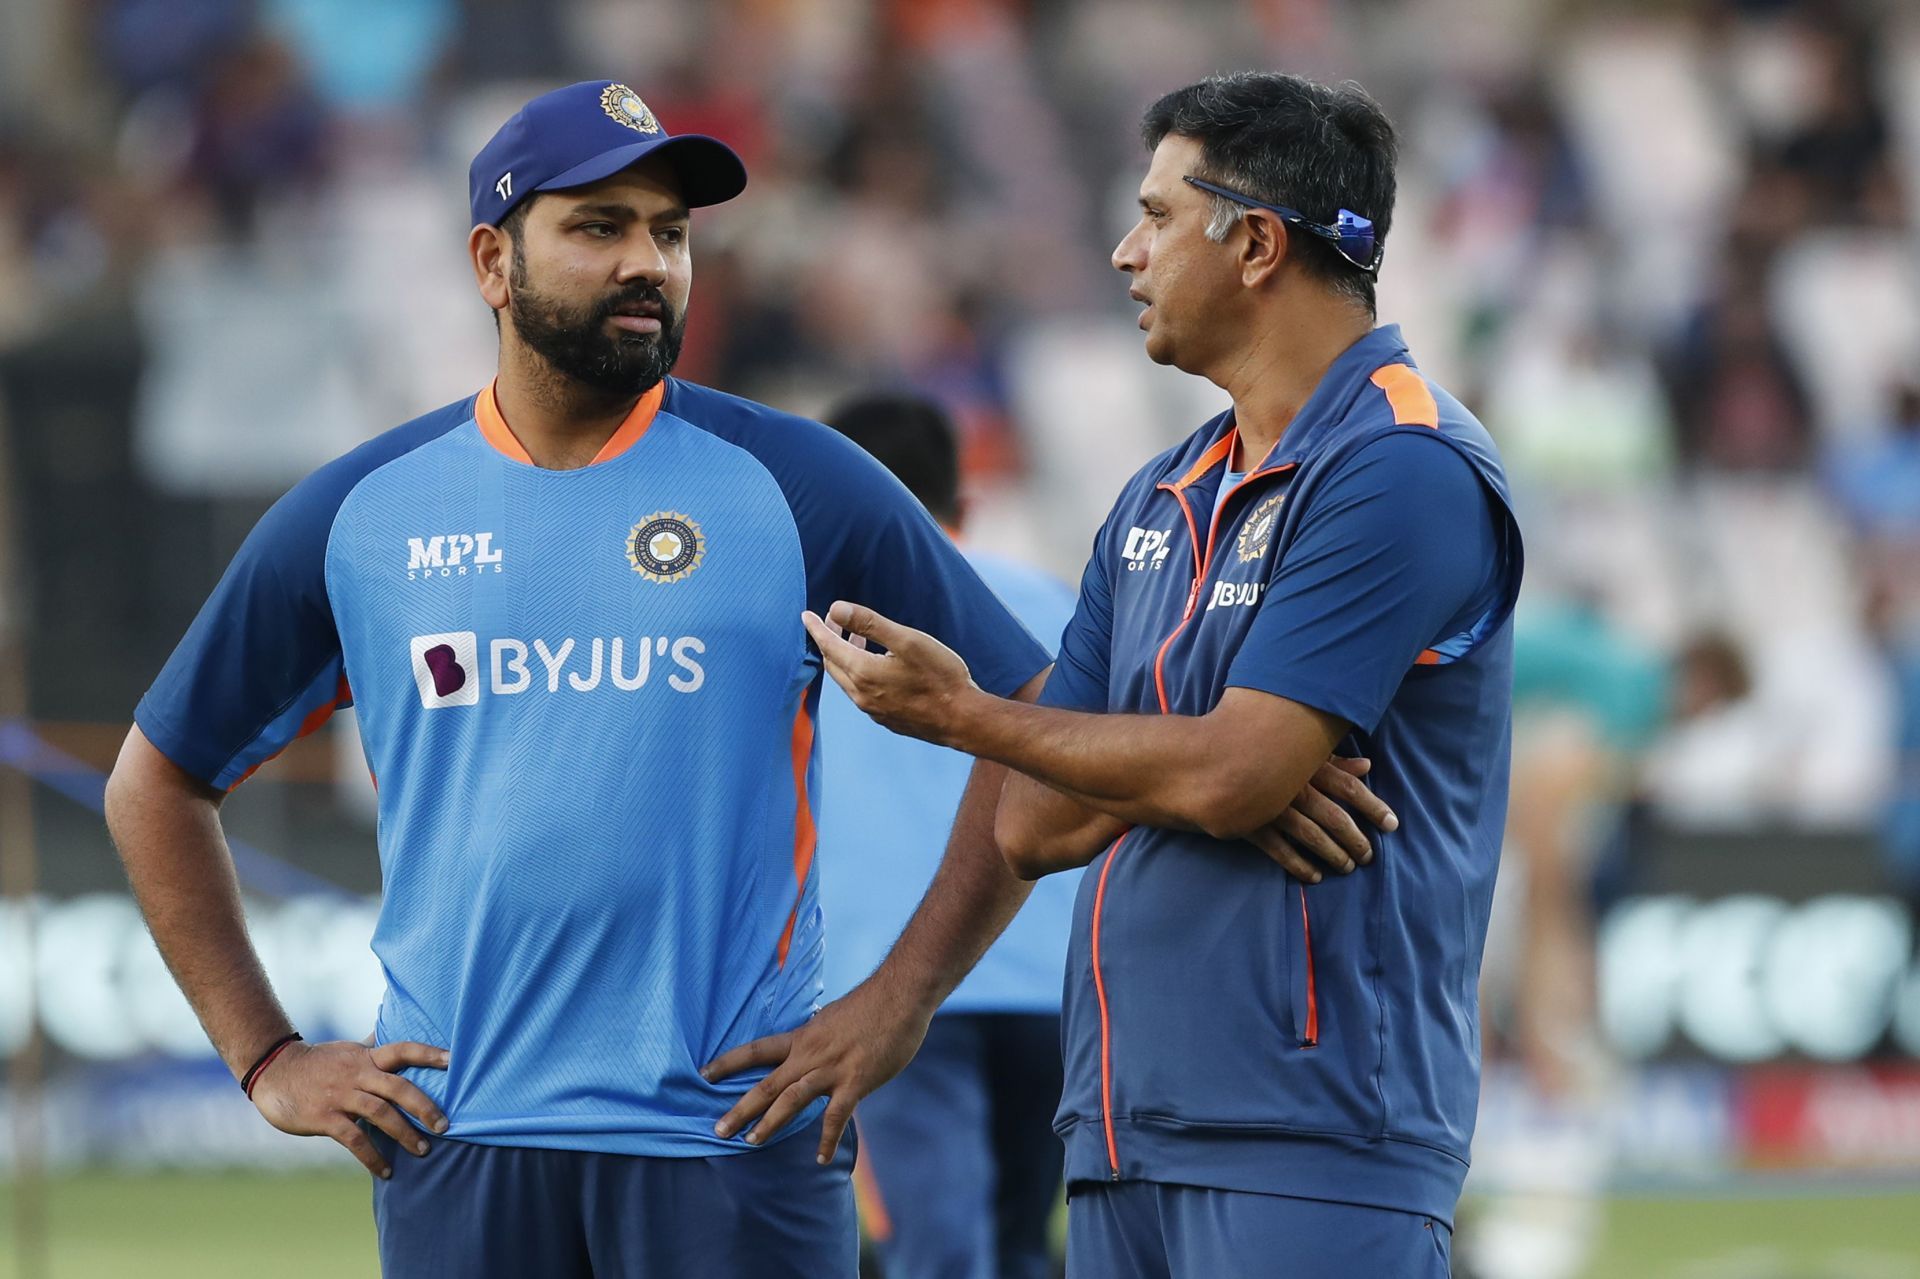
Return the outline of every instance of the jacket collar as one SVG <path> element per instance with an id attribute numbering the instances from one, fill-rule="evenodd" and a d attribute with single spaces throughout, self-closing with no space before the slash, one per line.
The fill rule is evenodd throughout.
<path id="1" fill-rule="evenodd" d="M 1300 463 L 1338 436 L 1350 430 L 1350 409 L 1375 370 L 1387 364 L 1412 362 L 1398 324 L 1379 326 L 1355 342 L 1332 363 L 1268 457 L 1252 470 L 1264 472 Z M 1208 480 L 1231 456 L 1230 438 L 1237 429 L 1231 409 L 1217 417 L 1193 437 L 1195 444 L 1179 451 L 1168 464 L 1159 483 L 1181 489 Z"/>

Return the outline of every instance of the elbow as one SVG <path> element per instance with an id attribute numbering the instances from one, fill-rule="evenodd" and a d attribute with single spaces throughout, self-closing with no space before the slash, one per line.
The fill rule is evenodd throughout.
<path id="1" fill-rule="evenodd" d="M 117 847 L 121 841 L 121 834 L 127 827 L 127 815 L 132 802 L 131 792 L 134 784 L 130 778 L 127 766 L 123 760 L 117 763 L 107 778 L 103 800 L 103 813 L 109 833 Z"/>
<path id="2" fill-rule="evenodd" d="M 1033 881 L 1061 867 L 1056 863 L 1058 852 L 1042 830 L 1034 823 L 1023 821 L 1004 804 L 995 818 L 994 839 L 1008 870 L 1020 880 Z"/>

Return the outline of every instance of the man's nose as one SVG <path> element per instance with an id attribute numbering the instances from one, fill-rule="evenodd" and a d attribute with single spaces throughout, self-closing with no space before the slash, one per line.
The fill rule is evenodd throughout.
<path id="1" fill-rule="evenodd" d="M 653 235 L 644 232 L 634 238 L 635 242 L 621 258 L 616 278 L 622 283 L 641 279 L 657 288 L 664 284 L 668 274 L 666 257 Z"/>
<path id="2" fill-rule="evenodd" d="M 1128 232 L 1116 246 L 1110 257 L 1111 265 L 1117 270 L 1131 274 L 1139 270 L 1141 266 L 1138 239 L 1138 227 Z"/>

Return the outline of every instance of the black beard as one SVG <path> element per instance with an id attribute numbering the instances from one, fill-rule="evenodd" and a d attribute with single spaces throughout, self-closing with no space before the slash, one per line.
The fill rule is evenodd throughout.
<path id="1" fill-rule="evenodd" d="M 509 310 L 519 337 L 558 373 L 597 391 L 620 396 L 640 396 L 659 384 L 675 367 L 684 340 L 685 316 L 676 313 L 658 289 L 637 281 L 619 293 L 587 307 L 569 308 L 526 286 L 523 276 L 509 296 Z M 606 322 L 620 310 L 647 303 L 657 306 L 663 329 L 655 334 L 620 333 L 608 336 Z"/>

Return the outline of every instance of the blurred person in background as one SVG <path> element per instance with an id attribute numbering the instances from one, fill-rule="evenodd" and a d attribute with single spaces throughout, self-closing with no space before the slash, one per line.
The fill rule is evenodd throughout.
<path id="1" fill-rule="evenodd" d="M 499 328 L 499 375 L 483 390 L 378 437 L 307 478 L 263 517 L 138 709 L 106 797 L 109 823 L 155 941 L 213 1043 L 262 1115 L 285 1132 L 331 1136 L 375 1173 L 374 1214 L 387 1276 L 633 1273 L 807 1279 L 854 1272 L 857 1238 L 843 1129 L 857 1099 L 909 1059 L 934 1010 L 1027 893 L 1000 865 L 990 831 L 1002 769 L 978 765 L 954 829 L 986 873 L 949 881 L 947 908 L 901 939 L 882 972 L 817 1016 L 822 944 L 811 803 L 819 671 L 798 615 L 846 593 L 875 593 L 966 650 L 987 687 L 1032 697 L 1047 656 L 972 572 L 944 532 L 884 469 L 828 428 L 671 377 L 691 288 L 690 209 L 730 201 L 747 183 L 736 153 L 703 134 L 671 135 L 628 86 L 592 80 L 535 98 L 503 125 L 469 167 L 471 269 Z M 218 810 L 225 792 L 350 703 L 378 786 L 383 897 L 374 946 L 389 980 L 372 1042 L 305 1043 L 279 1003 L 248 936 Z M 833 1107 L 795 1107 L 748 1132 L 715 1117 L 751 1085 L 705 1063 L 733 1043 L 793 1031 L 845 1050 L 816 1076 Z"/>
<path id="2" fill-rule="evenodd" d="M 1573 1279 L 1584 1272 L 1600 1236 L 1611 1153 L 1606 1111 L 1611 1073 L 1595 1020 L 1595 875 L 1603 856 L 1622 838 L 1643 755 L 1665 714 L 1664 668 L 1658 657 L 1615 627 L 1591 593 L 1522 606 L 1515 625 L 1513 790 L 1481 984 L 1488 1096 L 1505 1087 L 1525 1092 L 1516 1109 L 1538 1118 L 1527 1141 L 1476 1147 L 1469 1189 L 1474 1208 L 1463 1214 L 1456 1257 L 1459 1274 L 1477 1279 Z"/>
<path id="3" fill-rule="evenodd" d="M 863 1216 L 880 1246 L 886 1279 L 1044 1279 L 1051 1271 L 1048 1227 L 1060 1193 L 1064 1151 L 1050 1124 L 1061 1092 L 1060 1003 L 1077 873 L 1041 880 L 1015 919 L 939 1009 L 913 1062 L 861 1102 L 857 1111 Z M 824 744 L 820 895 L 827 928 L 824 998 L 837 1000 L 876 970 L 933 878 L 972 763 L 965 755 L 887 732 L 857 710 L 835 685 L 823 690 L 819 723 Z M 964 547 L 966 515 L 955 426 L 937 402 L 897 392 L 856 398 L 831 410 L 824 419 L 887 466 Z M 1072 615 L 1074 593 L 1045 573 L 1003 556 L 966 548 L 968 563 L 1043 643 L 1052 644 Z"/>
<path id="4" fill-rule="evenodd" d="M 1140 218 L 1111 256 L 1130 281 L 1149 358 L 1219 384 L 1234 405 L 1136 474 L 1097 537 L 1077 608 L 1037 707 L 983 695 L 950 649 L 858 602 L 806 620 L 834 679 L 882 725 L 1012 767 L 995 826 L 1006 859 L 1028 877 L 1087 865 L 1076 909 L 1065 1010 L 1066 1086 L 1056 1124 L 1067 1144 L 1070 1275 L 1198 1279 L 1260 1268 L 1309 1275 L 1444 1276 L 1478 1094 L 1478 975 L 1506 805 L 1514 606 L 1522 553 L 1497 455 L 1480 424 L 1415 368 L 1395 326 L 1376 327 L 1374 285 L 1395 196 L 1395 131 L 1365 91 L 1266 72 L 1217 76 L 1163 96 L 1141 122 L 1152 161 L 1139 189 Z M 1404 824 L 1386 821 L 1376 857 L 1328 857 L 1332 877 L 1271 834 L 1291 795 L 1335 752 L 1374 757 L 1369 785 Z"/>
<path id="5" fill-rule="evenodd" d="M 1705 627 L 1686 640 L 1675 659 L 1667 723 L 1653 743 L 1640 779 L 1642 790 L 1657 818 L 1680 827 L 1731 828 L 1752 820 L 1754 814 L 1774 811 L 1781 777 L 1788 771 L 1782 756 L 1784 745 L 1754 695 L 1754 679 L 1744 645 L 1724 630 Z"/>

